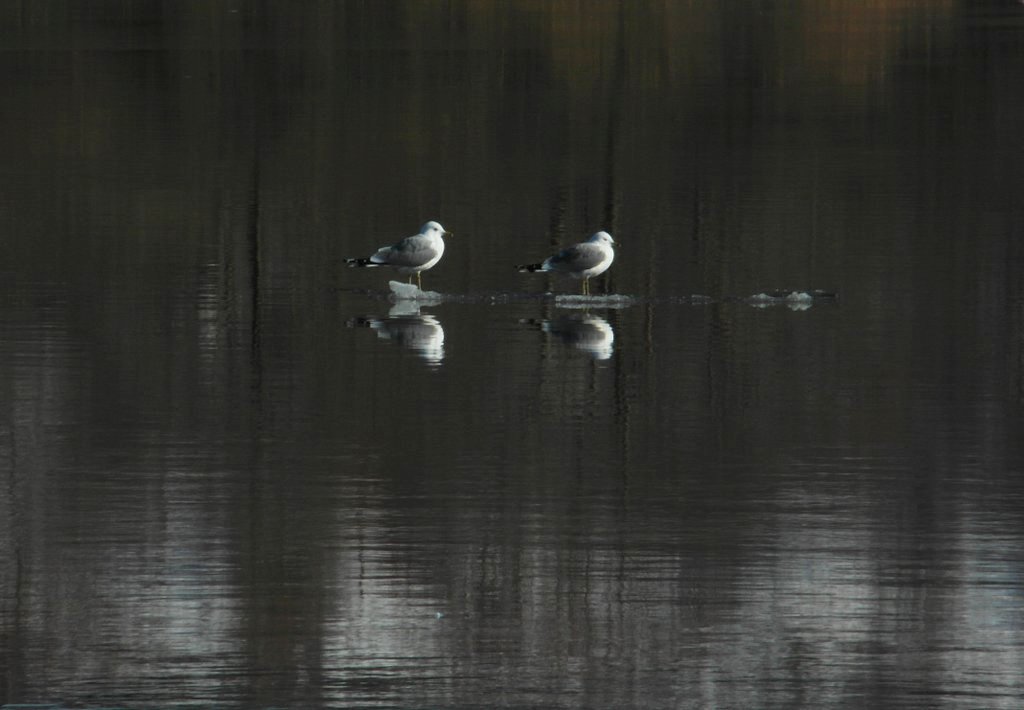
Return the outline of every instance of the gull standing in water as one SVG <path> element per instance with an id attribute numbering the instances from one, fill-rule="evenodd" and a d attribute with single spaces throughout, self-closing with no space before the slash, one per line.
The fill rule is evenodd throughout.
<path id="1" fill-rule="evenodd" d="M 344 261 L 351 266 L 366 267 L 389 266 L 394 267 L 399 273 L 409 275 L 409 284 L 412 280 L 412 274 L 416 274 L 418 286 L 422 291 L 421 272 L 429 269 L 436 265 L 443 255 L 445 247 L 443 236 L 450 235 L 437 221 L 429 221 L 422 226 L 419 234 L 407 237 L 392 245 L 379 248 L 373 255 L 363 258 L 348 258 Z"/>
<path id="2" fill-rule="evenodd" d="M 554 272 L 564 274 L 583 281 L 582 290 L 583 295 L 590 295 L 589 279 L 606 271 L 612 263 L 615 255 L 613 247 L 615 243 L 611 235 L 604 231 L 599 231 L 585 241 L 565 249 L 552 256 L 540 263 L 528 265 L 520 265 L 516 267 L 520 272 Z"/>

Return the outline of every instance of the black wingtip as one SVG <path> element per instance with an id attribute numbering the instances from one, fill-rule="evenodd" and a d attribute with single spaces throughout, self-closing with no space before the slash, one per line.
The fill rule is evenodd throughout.
<path id="1" fill-rule="evenodd" d="M 538 264 L 520 265 L 516 265 L 515 268 L 518 271 L 522 273 L 527 272 L 536 272 L 541 270 L 543 265 L 539 263 Z"/>
<path id="2" fill-rule="evenodd" d="M 346 258 L 345 261 L 350 267 L 359 267 L 378 266 L 374 263 L 368 258 Z"/>

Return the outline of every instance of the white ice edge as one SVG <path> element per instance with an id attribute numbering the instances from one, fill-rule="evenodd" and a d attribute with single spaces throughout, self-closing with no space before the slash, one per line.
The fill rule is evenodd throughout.
<path id="1" fill-rule="evenodd" d="M 567 308 L 584 308 L 596 306 L 610 308 L 622 308 L 632 305 L 637 301 L 634 297 L 623 295 L 556 295 L 554 300 L 556 305 Z"/>
<path id="2" fill-rule="evenodd" d="M 422 303 L 440 303 L 443 299 L 442 294 L 432 291 L 425 291 L 421 290 L 415 285 L 392 280 L 388 282 L 393 295 L 396 300 L 405 300 L 414 301 Z"/>

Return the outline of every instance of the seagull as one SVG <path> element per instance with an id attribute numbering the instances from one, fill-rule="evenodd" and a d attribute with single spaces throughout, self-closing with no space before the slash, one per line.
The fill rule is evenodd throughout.
<path id="1" fill-rule="evenodd" d="M 429 269 L 436 265 L 443 255 L 445 247 L 443 235 L 451 235 L 437 221 L 429 221 L 422 226 L 419 234 L 407 237 L 392 245 L 379 248 L 373 255 L 363 258 L 349 258 L 345 260 L 348 265 L 361 267 L 392 266 L 401 274 L 408 274 L 410 285 L 412 280 L 412 273 L 416 274 L 418 286 L 422 291 L 421 272 Z"/>
<path id="2" fill-rule="evenodd" d="M 515 266 L 521 272 L 555 272 L 565 274 L 577 279 L 583 279 L 582 290 L 583 295 L 590 295 L 589 279 L 606 271 L 612 263 L 615 255 L 613 248 L 615 242 L 610 234 L 600 230 L 585 241 L 565 249 L 537 264 Z"/>

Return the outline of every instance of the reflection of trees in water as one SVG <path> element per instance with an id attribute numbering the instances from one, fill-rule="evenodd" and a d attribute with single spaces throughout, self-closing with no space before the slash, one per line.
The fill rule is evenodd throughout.
<path id="1" fill-rule="evenodd" d="M 294 3 L 262 2 L 233 13 L 223 3 L 19 2 L 19 40 L 52 50 L 3 65 L 11 99 L 30 119 L 3 118 L 8 137 L 4 257 L 18 275 L 0 310 L 45 326 L 36 348 L 5 349 L 7 422 L 0 424 L 0 459 L 8 462 L 7 543 L 26 563 L 3 581 L 21 616 L 8 628 L 29 638 L 92 619 L 104 648 L 188 654 L 209 669 L 248 639 L 259 669 L 296 667 L 292 640 L 303 633 L 312 675 L 378 657 L 454 658 L 488 690 L 541 658 L 550 672 L 523 685 L 574 683 L 587 662 L 595 705 L 643 706 L 660 667 L 690 691 L 749 676 L 758 661 L 824 670 L 836 688 L 863 680 L 865 629 L 906 629 L 938 568 L 940 595 L 957 610 L 999 614 L 977 578 L 955 587 L 949 551 L 1005 569 L 991 534 L 942 539 L 943 531 L 1018 529 L 993 523 L 992 508 L 1013 523 L 1015 496 L 988 495 L 1016 462 L 1005 393 L 1023 394 L 1021 250 L 1014 161 L 989 160 L 988 146 L 1017 135 L 1013 110 L 1000 110 L 989 134 L 981 119 L 1015 83 L 1005 43 L 962 54 L 961 82 L 984 60 L 975 103 L 941 80 L 929 94 L 956 122 L 888 82 L 943 55 L 949 2 L 784 2 L 759 15 L 737 4 L 590 2 L 438 3 L 316 3 L 309 15 L 291 13 Z M 494 231 L 580 231 L 605 218 L 629 224 L 616 276 L 655 291 L 702 292 L 678 274 L 788 273 L 795 263 L 818 275 L 834 261 L 859 289 L 845 312 L 809 313 L 813 329 L 781 312 L 649 310 L 645 342 L 619 318 L 614 358 L 595 364 L 574 349 L 611 351 L 611 325 L 548 319 L 548 333 L 493 364 L 504 376 L 425 377 L 419 364 L 379 387 L 338 319 L 331 261 L 399 211 L 464 204 L 482 195 L 477 232 L 454 248 L 444 279 L 483 273 L 504 258 Z M 842 461 L 861 466 L 877 441 L 919 446 L 909 454 L 940 472 L 985 471 L 984 487 L 931 483 L 928 476 L 821 470 L 828 442 L 853 442 Z M 440 363 L 444 333 L 435 317 L 379 317 L 376 333 Z M 23 667 L 79 669 L 82 647 L 44 641 Z M 910 554 L 866 555 L 876 540 L 945 543 L 900 578 Z M 856 128 L 872 110 L 886 117 L 869 152 Z M 852 97 L 840 119 L 807 108 L 821 97 Z M 898 141 L 920 119 L 943 143 Z M 737 707 L 764 705 L 754 682 L 734 691 Z M 936 625 L 920 623 L 921 637 L 883 647 L 927 647 Z M 423 401 L 446 419 L 443 434 L 420 418 Z M 961 224 L 947 249 L 934 234 L 949 222 Z M 944 655 L 954 668 L 986 639 Z M 871 595 L 879 587 L 907 597 L 905 607 Z M 680 661 L 681 647 L 707 660 L 698 671 Z M 783 283 L 831 287 L 831 280 L 785 277 Z M 836 657 L 835 637 L 851 637 L 853 653 Z M 53 288 L 35 295 L 19 290 L 32 278 Z M 127 669 L 124 652 L 100 660 Z M 105 51 L 120 45 L 170 51 Z M 886 302 L 889 283 L 907 288 Z"/>

